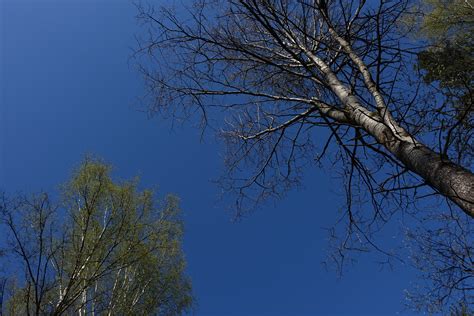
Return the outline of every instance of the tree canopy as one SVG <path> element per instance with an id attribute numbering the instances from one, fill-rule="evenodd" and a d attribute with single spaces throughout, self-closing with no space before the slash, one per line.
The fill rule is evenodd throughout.
<path id="1" fill-rule="evenodd" d="M 419 35 L 427 40 L 429 47 L 418 54 L 418 65 L 424 72 L 423 76 L 426 82 L 437 84 L 444 97 L 444 101 L 438 111 L 451 114 L 448 116 L 440 116 L 444 129 L 448 131 L 444 137 L 445 148 L 443 153 L 447 153 L 449 146 L 458 147 L 456 159 L 459 161 L 464 157 L 468 164 L 473 160 L 473 143 L 472 145 L 474 118 L 473 112 L 474 84 L 474 7 L 471 2 L 462 0 L 448 1 L 431 0 L 424 3 L 425 14 L 422 18 Z"/>
<path id="2" fill-rule="evenodd" d="M 110 166 L 99 161 L 87 158 L 62 188 L 60 201 L 53 203 L 47 193 L 9 198 L 4 195 L 0 207 L 2 222 L 8 231 L 10 250 L 2 260 L 12 260 L 11 273 L 5 280 L 2 312 L 8 315 L 61 315 L 73 313 L 79 314 L 130 315 L 138 314 L 155 315 L 179 315 L 192 307 L 191 283 L 185 272 L 185 262 L 181 247 L 183 227 L 177 198 L 170 196 L 158 202 L 150 190 L 138 191 L 138 180 L 115 182 L 110 176 Z"/>

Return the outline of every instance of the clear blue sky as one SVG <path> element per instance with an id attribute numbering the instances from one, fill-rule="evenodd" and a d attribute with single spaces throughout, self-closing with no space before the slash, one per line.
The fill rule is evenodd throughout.
<path id="1" fill-rule="evenodd" d="M 337 181 L 331 179 L 331 170 L 308 170 L 303 189 L 291 193 L 282 201 L 262 209 L 238 223 L 231 223 L 231 216 L 217 203 L 218 189 L 212 182 L 222 172 L 221 149 L 210 136 L 201 143 L 198 131 L 188 126 L 176 126 L 172 131 L 170 122 L 157 118 L 149 119 L 135 108 L 136 100 L 143 92 L 139 76 L 127 63 L 134 43 L 133 36 L 138 30 L 135 19 L 136 10 L 129 0 L 30 0 L 0 0 L 0 188 L 9 192 L 54 191 L 86 153 L 94 153 L 114 165 L 116 177 L 124 179 L 140 174 L 143 187 L 158 187 L 161 193 L 175 193 L 181 197 L 186 226 L 185 251 L 198 305 L 196 315 L 383 315 L 408 314 L 403 309 L 403 290 L 408 287 L 413 276 L 407 267 L 399 266 L 393 271 L 382 271 L 371 256 L 364 257 L 339 280 L 333 271 L 326 271 L 321 264 L 327 252 L 327 233 L 321 228 L 329 227 L 334 223 L 341 201 Z M 399 237 L 386 235 L 387 240 Z"/>

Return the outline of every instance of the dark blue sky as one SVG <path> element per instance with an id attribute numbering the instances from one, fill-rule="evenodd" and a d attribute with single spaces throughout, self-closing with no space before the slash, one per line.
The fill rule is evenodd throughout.
<path id="1" fill-rule="evenodd" d="M 86 153 L 94 153 L 114 165 L 115 177 L 124 179 L 140 174 L 142 187 L 157 187 L 161 194 L 174 193 L 180 196 L 186 224 L 185 251 L 198 305 L 196 315 L 384 315 L 407 314 L 403 309 L 404 292 L 413 276 L 407 267 L 399 266 L 393 271 L 382 271 L 371 256 L 364 257 L 339 280 L 333 271 L 326 271 L 321 264 L 327 254 L 327 234 L 323 227 L 330 227 L 335 221 L 341 202 L 337 180 L 331 180 L 331 170 L 308 170 L 304 184 L 305 188 L 291 193 L 283 200 L 262 209 L 237 223 L 231 223 L 231 216 L 217 203 L 218 189 L 212 182 L 222 172 L 221 149 L 210 136 L 201 143 L 199 131 L 187 126 L 176 126 L 172 130 L 170 122 L 157 118 L 150 119 L 136 109 L 136 100 L 143 92 L 141 79 L 127 62 L 134 44 L 133 35 L 139 31 L 135 19 L 136 10 L 130 1 L 122 0 L 55 0 L 0 0 L 0 152 L 0 188 L 10 192 L 53 191 L 69 177 L 72 168 L 78 164 Z M 386 235 L 386 240 L 399 237 Z"/>

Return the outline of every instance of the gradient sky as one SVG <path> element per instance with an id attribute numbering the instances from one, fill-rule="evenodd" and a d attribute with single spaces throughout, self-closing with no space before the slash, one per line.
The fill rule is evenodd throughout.
<path id="1" fill-rule="evenodd" d="M 184 248 L 197 302 L 197 315 L 405 315 L 403 290 L 409 287 L 414 274 L 408 267 L 397 265 L 393 271 L 380 269 L 371 255 L 363 257 L 339 279 L 333 270 L 326 271 L 321 264 L 327 253 L 327 232 L 322 228 L 332 226 L 343 202 L 338 195 L 338 182 L 331 179 L 331 170 L 308 170 L 303 189 L 291 192 L 286 198 L 264 208 L 235 224 L 217 201 L 219 190 L 212 182 L 222 172 L 221 149 L 211 136 L 201 141 L 199 131 L 187 125 L 171 127 L 170 122 L 159 118 L 150 119 L 136 108 L 136 99 L 143 94 L 142 81 L 128 62 L 134 43 L 134 36 L 139 30 L 135 19 L 136 9 L 128 0 L 31 0 L 0 0 L 0 188 L 12 193 L 19 192 L 55 191 L 60 183 L 66 180 L 85 154 L 94 153 L 113 165 L 115 178 L 125 179 L 140 174 L 142 187 L 156 187 L 161 194 L 174 193 L 181 197 L 186 229 Z M 399 238 L 387 234 L 386 239 Z"/>

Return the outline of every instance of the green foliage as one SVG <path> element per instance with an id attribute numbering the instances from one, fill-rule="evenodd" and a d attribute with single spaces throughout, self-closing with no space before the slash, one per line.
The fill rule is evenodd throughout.
<path id="1" fill-rule="evenodd" d="M 470 0 L 423 0 L 427 12 L 428 11 L 423 20 L 423 29 L 425 34 L 430 37 L 437 40 L 454 39 L 458 39 L 462 38 L 467 39 L 467 32 L 472 31 L 473 21 L 474 23 L 473 16 L 474 7 Z"/>
<path id="2" fill-rule="evenodd" d="M 421 28 L 424 35 L 429 39 L 433 46 L 419 55 L 419 62 L 421 68 L 427 71 L 425 78 L 428 82 L 440 81 L 443 87 L 457 87 L 461 88 L 472 83 L 474 71 L 474 49 L 473 45 L 474 33 L 474 8 L 470 5 L 469 1 L 461 0 L 454 0 L 450 1 L 442 0 L 425 0 L 427 6 L 429 11 L 424 17 Z"/>
<path id="3" fill-rule="evenodd" d="M 62 189 L 61 208 L 53 213 L 63 220 L 63 225 L 58 228 L 49 216 L 39 220 L 41 213 L 47 214 L 51 211 L 25 212 L 21 219 L 22 224 L 18 226 L 18 219 L 12 216 L 6 221 L 12 233 L 21 236 L 14 244 L 16 248 L 27 248 L 37 257 L 41 252 L 44 263 L 30 260 L 30 254 L 20 255 L 26 271 L 40 269 L 43 273 L 27 276 L 25 285 L 14 290 L 7 303 L 8 308 L 16 313 L 21 310 L 25 312 L 56 315 L 75 313 L 83 314 L 104 312 L 109 315 L 178 315 L 192 306 L 191 283 L 184 273 L 185 262 L 181 247 L 183 228 L 177 197 L 169 196 L 160 203 L 155 202 L 152 191 L 147 190 L 140 192 L 137 188 L 138 180 L 120 183 L 114 182 L 110 176 L 110 166 L 93 159 L 86 159 Z M 23 202 L 10 204 L 3 207 L 3 215 L 10 215 L 14 210 L 23 209 L 29 203 L 39 210 L 43 207 L 32 198 Z M 35 228 L 29 234 L 36 237 L 34 242 L 26 242 L 19 228 L 25 225 Z"/>
<path id="4" fill-rule="evenodd" d="M 474 21 L 474 3 L 470 0 L 422 0 L 422 8 L 424 13 L 420 22 L 420 35 L 428 41 L 429 47 L 418 54 L 418 66 L 422 71 L 424 81 L 437 87 L 444 97 L 444 102 L 435 112 L 434 121 L 440 120 L 441 130 L 445 132 L 443 137 L 445 144 L 442 150 L 445 155 L 455 156 L 458 163 L 464 162 L 468 167 L 472 162 L 474 151 L 472 144 L 472 136 L 474 121 Z"/>
<path id="5" fill-rule="evenodd" d="M 427 72 L 424 77 L 427 82 L 439 81 L 442 87 L 457 87 L 461 88 L 468 84 L 474 73 L 474 48 L 471 46 L 458 46 L 458 47 L 447 44 L 441 49 L 435 49 L 421 52 L 419 55 L 419 64 L 421 68 L 426 70 Z"/>

